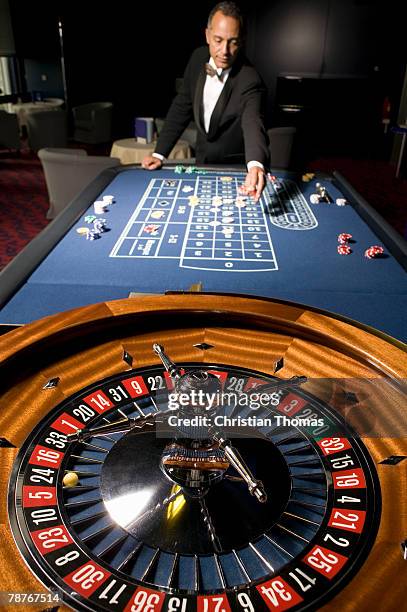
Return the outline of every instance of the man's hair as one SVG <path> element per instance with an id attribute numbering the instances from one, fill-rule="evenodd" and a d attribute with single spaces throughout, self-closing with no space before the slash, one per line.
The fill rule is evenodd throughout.
<path id="1" fill-rule="evenodd" d="M 207 27 L 210 28 L 212 19 L 215 14 L 219 11 L 225 16 L 234 18 L 239 21 L 240 30 L 242 33 L 244 24 L 242 13 L 237 5 L 232 1 L 223 1 L 216 4 L 210 12 L 208 18 L 208 22 Z"/>

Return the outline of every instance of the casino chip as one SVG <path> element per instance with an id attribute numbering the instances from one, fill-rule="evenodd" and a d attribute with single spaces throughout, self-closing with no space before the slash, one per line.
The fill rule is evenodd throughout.
<path id="1" fill-rule="evenodd" d="M 200 200 L 201 199 L 197 196 L 193 195 L 188 197 L 189 203 L 190 206 L 194 206 L 198 204 L 199 204 Z"/>
<path id="2" fill-rule="evenodd" d="M 188 166 L 178 165 L 174 167 L 174 172 L 178 174 L 186 173 L 187 174 L 195 174 L 193 173 L 200 174 L 206 174 L 207 172 L 208 171 L 199 170 L 194 166 Z"/>
<path id="3" fill-rule="evenodd" d="M 276 191 L 278 191 L 282 189 L 283 187 L 282 183 L 280 181 L 275 175 L 271 175 L 269 172 L 267 175 L 268 180 L 269 179 L 273 186 Z"/>
<path id="4" fill-rule="evenodd" d="M 337 250 L 340 255 L 348 255 L 353 252 L 349 246 L 349 245 L 344 244 L 337 246 Z"/>
<path id="5" fill-rule="evenodd" d="M 310 195 L 310 201 L 312 204 L 316 204 L 320 202 L 320 199 L 318 194 L 314 194 L 314 193 Z"/>
<path id="6" fill-rule="evenodd" d="M 97 218 L 96 215 L 86 215 L 84 219 L 86 223 L 93 223 L 93 221 Z"/>
<path id="7" fill-rule="evenodd" d="M 233 178 L 229 176 L 221 176 L 220 179 L 221 182 L 228 183 L 233 181 Z"/>
<path id="8" fill-rule="evenodd" d="M 150 224 L 148 225 L 147 225 L 143 228 L 143 232 L 148 233 L 152 234 L 150 235 L 155 235 L 157 234 L 157 230 L 159 230 L 161 226 L 160 225 Z"/>
<path id="9" fill-rule="evenodd" d="M 76 232 L 81 235 L 86 235 L 89 230 L 89 228 L 85 227 L 80 227 L 76 229 Z"/>
<path id="10" fill-rule="evenodd" d="M 150 217 L 154 219 L 161 219 L 165 214 L 165 212 L 161 210 L 155 210 L 151 212 Z"/>
<path id="11" fill-rule="evenodd" d="M 87 229 L 86 238 L 87 240 L 91 240 L 91 241 L 95 240 L 99 238 L 99 234 L 97 231 L 93 230 Z"/>
<path id="12" fill-rule="evenodd" d="M 306 174 L 302 175 L 302 181 L 304 182 L 308 182 L 312 180 L 315 176 L 315 173 L 304 173 Z"/>
<path id="13" fill-rule="evenodd" d="M 98 233 L 102 233 L 106 231 L 106 219 L 96 219 L 93 223 L 93 225 L 94 231 Z"/>
<path id="14" fill-rule="evenodd" d="M 336 201 L 336 205 L 340 206 L 344 206 L 348 203 L 347 202 L 346 198 L 337 198 Z"/>
<path id="15" fill-rule="evenodd" d="M 342 233 L 338 235 L 338 242 L 341 244 L 346 244 L 352 239 L 352 235 L 348 233 Z"/>
<path id="16" fill-rule="evenodd" d="M 384 248 L 380 246 L 376 245 L 374 245 L 366 249 L 364 254 L 366 258 L 370 258 L 368 259 L 374 258 L 384 253 Z"/>
<path id="17" fill-rule="evenodd" d="M 94 212 L 97 214 L 103 214 L 106 210 L 106 206 L 107 206 L 106 202 L 102 201 L 95 201 L 93 205 L 94 205 Z"/>
<path id="18" fill-rule="evenodd" d="M 237 196 L 236 200 L 235 201 L 235 205 L 240 208 L 245 207 L 247 204 L 247 198 L 244 196 Z"/>

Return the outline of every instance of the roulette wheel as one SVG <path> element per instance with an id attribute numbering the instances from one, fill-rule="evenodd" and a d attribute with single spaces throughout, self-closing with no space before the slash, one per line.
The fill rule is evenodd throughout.
<path id="1" fill-rule="evenodd" d="M 406 567 L 406 472 L 407 442 L 405 377 L 407 370 L 405 346 L 373 330 L 321 311 L 267 299 L 196 293 L 107 302 L 51 316 L 5 334 L 0 340 L 2 496 L 1 501 L 1 588 L 4 608 L 100 610 L 203 612 L 278 610 L 339 610 L 397 609 L 405 588 L 401 576 Z"/>

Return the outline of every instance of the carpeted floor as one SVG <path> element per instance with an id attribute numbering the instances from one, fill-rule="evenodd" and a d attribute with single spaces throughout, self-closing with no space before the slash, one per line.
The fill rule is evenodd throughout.
<path id="1" fill-rule="evenodd" d="M 47 225 L 46 213 L 48 209 L 48 201 L 47 190 L 41 166 L 39 159 L 33 156 L 27 151 L 23 151 L 20 157 L 4 153 L 0 154 L 0 267 L 4 267 L 23 247 Z"/>
<path id="2" fill-rule="evenodd" d="M 49 205 L 46 186 L 40 162 L 36 155 L 31 153 L 24 148 L 19 156 L 6 152 L 0 152 L 0 270 L 34 237 L 47 225 L 46 213 Z M 395 166 L 382 161 L 368 161 L 334 158 L 330 159 L 317 159 L 310 164 L 308 169 L 330 172 L 337 170 L 342 173 L 363 197 L 403 236 L 407 239 L 407 179 L 403 178 L 395 179 Z M 89 150 L 88 154 L 108 154 L 105 146 L 104 150 Z"/>

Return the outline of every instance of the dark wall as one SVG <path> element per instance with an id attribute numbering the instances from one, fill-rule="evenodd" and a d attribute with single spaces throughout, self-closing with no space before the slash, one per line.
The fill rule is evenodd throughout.
<path id="1" fill-rule="evenodd" d="M 15 46 L 10 14 L 9 4 L 9 0 L 0 0 L 0 56 L 4 56 L 11 55 L 15 53 Z"/>
<path id="2" fill-rule="evenodd" d="M 60 61 L 58 59 L 49 61 L 32 59 L 26 59 L 24 62 L 24 68 L 25 72 L 27 89 L 31 92 L 40 92 L 43 97 L 56 97 L 63 98 L 64 96 Z"/>
<path id="3" fill-rule="evenodd" d="M 121 110 L 120 116 L 115 116 L 118 134 L 127 135 L 133 130 L 133 116 L 164 116 L 175 93 L 175 78 L 182 76 L 189 56 L 195 47 L 205 43 L 204 31 L 207 15 L 213 3 L 204 0 L 196 3 L 181 1 L 176 3 L 138 3 L 133 6 L 120 2 L 120 9 L 103 16 L 95 14 L 88 10 L 80 12 L 81 3 L 74 0 L 65 6 L 64 29 L 68 88 L 71 105 L 98 99 L 111 99 Z M 187 15 L 187 21 L 180 19 L 180 15 Z M 75 4 L 78 10 L 71 10 Z"/>
<path id="4" fill-rule="evenodd" d="M 351 137 L 360 121 L 365 133 L 371 123 L 380 128 L 381 105 L 385 94 L 391 97 L 396 115 L 406 60 L 403 25 L 405 16 L 395 0 L 389 0 L 385 3 L 373 0 L 243 0 L 239 2 L 248 19 L 247 52 L 266 82 L 268 94 L 266 119 L 269 126 L 295 121 L 292 117 L 282 117 L 279 108 L 282 89 L 279 85 L 281 72 L 295 74 L 304 77 L 307 113 L 303 118 L 305 122 L 321 120 L 324 132 L 331 125 L 331 141 L 340 136 L 346 126 Z M 41 0 L 33 4 L 22 0 L 9 0 L 17 52 L 21 57 L 41 63 L 59 62 L 60 48 L 57 26 L 58 18 L 62 18 L 69 105 L 98 100 L 112 100 L 115 105 L 115 136 L 124 136 L 132 133 L 133 116 L 138 115 L 164 116 L 174 93 L 175 78 L 181 76 L 190 52 L 205 41 L 204 31 L 207 15 L 214 2 L 204 0 L 194 3 L 184 0 L 173 3 L 129 3 L 122 0 L 105 5 L 93 0 Z M 336 122 L 340 129 L 332 129 Z"/>

